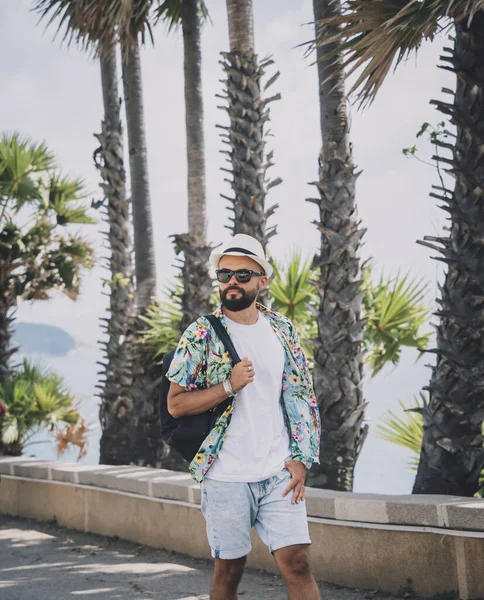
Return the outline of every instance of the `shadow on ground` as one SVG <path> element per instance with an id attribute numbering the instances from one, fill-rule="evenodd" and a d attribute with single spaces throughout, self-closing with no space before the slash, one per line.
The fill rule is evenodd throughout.
<path id="1" fill-rule="evenodd" d="M 208 600 L 212 569 L 211 561 L 193 559 L 171 552 L 142 546 L 122 540 L 84 533 L 60 527 L 56 523 L 35 521 L 0 515 L 0 599 L 5 600 L 74 600 L 78 599 L 101 600 Z M 240 587 L 239 596 L 240 600 L 282 600 L 287 598 L 281 577 L 247 569 Z M 326 600 L 370 600 L 376 598 L 383 600 L 389 597 L 379 593 L 345 589 L 329 585 L 321 584 L 321 596 Z"/>

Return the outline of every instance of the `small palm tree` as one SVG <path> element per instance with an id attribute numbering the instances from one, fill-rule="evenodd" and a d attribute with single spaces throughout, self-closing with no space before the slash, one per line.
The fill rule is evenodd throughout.
<path id="1" fill-rule="evenodd" d="M 398 403 L 403 414 L 399 414 L 394 411 L 387 411 L 382 423 L 377 425 L 377 435 L 382 439 L 389 442 L 408 449 L 413 453 L 410 459 L 409 466 L 412 471 L 417 471 L 418 465 L 418 460 L 422 444 L 423 434 L 423 427 L 422 414 L 423 406 L 428 402 L 425 396 L 422 392 L 419 397 L 415 397 L 412 405 L 408 407 L 401 401 Z"/>
<path id="2" fill-rule="evenodd" d="M 387 278 L 382 274 L 378 282 L 373 282 L 371 268 L 365 268 L 363 279 L 363 289 L 364 293 L 362 306 L 365 328 L 363 341 L 366 352 L 366 362 L 370 369 L 373 378 L 389 362 L 395 365 L 399 362 L 402 347 L 411 347 L 423 350 L 427 348 L 431 337 L 431 333 L 421 333 L 421 329 L 427 321 L 430 313 L 424 302 L 424 297 L 428 286 L 421 281 L 410 279 L 408 274 L 403 277 Z"/>
<path id="3" fill-rule="evenodd" d="M 453 48 L 445 48 L 444 67 L 456 74 L 456 91 L 444 90 L 451 97 L 449 102 L 433 101 L 439 111 L 449 118 L 456 128 L 455 143 L 437 142 L 451 157 L 438 157 L 439 163 L 450 169 L 455 182 L 455 189 L 446 189 L 445 185 L 434 186 L 433 196 L 441 200 L 450 220 L 449 233 L 438 237 L 426 237 L 423 243 L 438 252 L 447 269 L 444 282 L 440 289 L 436 348 L 432 350 L 438 357 L 428 386 L 429 402 L 423 409 L 424 434 L 419 465 L 413 492 L 473 496 L 479 487 L 479 475 L 484 465 L 484 452 L 482 430 L 484 418 L 484 397 L 482 391 L 484 348 L 482 344 L 484 283 L 482 267 L 484 259 L 484 159 L 482 155 L 481 129 L 484 122 L 484 103 L 475 99 L 484 97 L 484 81 L 482 77 L 484 14 L 482 3 L 477 0 L 432 0 L 425 2 L 390 3 L 377 0 L 346 0 L 343 14 L 325 22 L 339 28 L 334 35 L 325 36 L 324 27 L 316 43 L 323 48 L 335 43 L 344 44 L 348 74 L 358 71 L 353 90 L 358 92 L 362 105 L 372 101 L 393 65 L 397 65 L 426 39 L 433 39 L 438 32 L 454 27 Z"/>
<path id="4" fill-rule="evenodd" d="M 137 343 L 141 352 L 146 355 L 149 360 L 154 360 L 160 365 L 162 362 L 163 355 L 176 347 L 180 338 L 181 330 L 182 312 L 180 300 L 183 293 L 182 285 L 178 282 L 174 284 L 165 286 L 164 291 L 164 300 L 151 306 L 145 314 L 140 317 L 147 326 L 140 334 L 137 340 Z"/>
<path id="5" fill-rule="evenodd" d="M 40 369 L 24 360 L 21 367 L 13 371 L 10 376 L 0 384 L 0 404 L 3 408 L 0 412 L 0 449 L 4 454 L 17 456 L 21 455 L 33 436 L 43 429 L 48 429 L 59 437 L 66 436 L 60 428 L 61 423 L 67 426 L 67 430 L 83 430 L 75 441 L 80 448 L 80 458 L 86 451 L 87 441 L 84 434 L 86 430 L 81 417 L 73 403 L 74 399 L 59 376 Z M 67 447 L 65 443 L 63 450 Z"/>
<path id="6" fill-rule="evenodd" d="M 271 307 L 290 319 L 295 325 L 300 337 L 302 346 L 306 356 L 312 366 L 314 355 L 314 345 L 312 341 L 316 336 L 317 332 L 316 315 L 318 297 L 316 289 L 313 284 L 314 271 L 310 260 L 303 260 L 300 252 L 295 252 L 285 267 L 275 260 L 273 264 L 275 274 L 270 287 Z"/>
<path id="7" fill-rule="evenodd" d="M 79 292 L 82 271 L 93 267 L 93 252 L 90 244 L 77 233 L 67 233 L 66 227 L 73 224 L 90 224 L 95 222 L 87 213 L 87 208 L 83 202 L 84 192 L 82 181 L 64 177 L 54 170 L 55 164 L 54 157 L 43 144 L 36 143 L 16 133 L 0 136 L 0 383 L 10 375 L 10 359 L 17 349 L 10 344 L 15 309 L 19 300 L 47 300 L 57 291 L 62 291 L 75 301 Z"/>

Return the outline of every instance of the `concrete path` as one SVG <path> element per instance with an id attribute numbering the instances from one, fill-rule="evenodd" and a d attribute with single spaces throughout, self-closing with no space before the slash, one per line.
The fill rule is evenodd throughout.
<path id="1" fill-rule="evenodd" d="M 149 548 L 117 539 L 79 532 L 49 523 L 0 515 L 0 600 L 73 600 L 78 599 L 105 600 L 208 600 L 212 568 L 210 561 L 189 558 L 172 552 Z M 281 577 L 247 569 L 241 584 L 239 594 L 240 600 L 282 600 L 287 598 Z M 349 590 L 321 583 L 321 597 L 327 600 L 385 600 L 388 596 L 372 591 Z"/>

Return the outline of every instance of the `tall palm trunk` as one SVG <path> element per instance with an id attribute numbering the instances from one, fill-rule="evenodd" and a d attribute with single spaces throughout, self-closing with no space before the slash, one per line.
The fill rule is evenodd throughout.
<path id="1" fill-rule="evenodd" d="M 133 217 L 135 253 L 136 295 L 138 310 L 142 311 L 150 305 L 156 293 L 156 277 L 154 244 L 150 200 L 147 153 L 142 92 L 141 64 L 140 60 L 139 45 L 137 41 L 133 41 L 129 48 L 125 49 L 123 53 L 123 80 L 127 126 Z"/>
<path id="2" fill-rule="evenodd" d="M 147 151 L 145 132 L 140 54 L 138 40 L 134 39 L 123 50 L 122 61 L 124 93 L 128 138 L 135 258 L 136 292 L 136 308 L 137 314 L 133 317 L 130 328 L 130 338 L 135 341 L 140 330 L 146 326 L 139 318 L 155 300 L 156 284 L 155 258 L 148 174 Z M 141 465 L 161 466 L 168 453 L 168 448 L 162 440 L 156 391 L 158 379 L 160 375 L 158 366 L 154 364 L 146 364 L 146 359 L 137 348 L 133 350 L 133 381 L 130 392 L 131 408 L 126 411 L 122 436 L 126 441 L 126 446 L 113 457 L 113 464 L 135 463 Z"/>
<path id="3" fill-rule="evenodd" d="M 223 97 L 228 103 L 227 109 L 231 126 L 225 127 L 224 142 L 230 147 L 226 152 L 231 169 L 225 169 L 232 175 L 231 186 L 234 194 L 233 198 L 224 197 L 232 204 L 233 218 L 232 234 L 245 233 L 257 238 L 265 248 L 270 237 L 275 234 L 276 226 L 267 228 L 267 220 L 278 206 L 265 209 L 265 200 L 268 189 L 281 182 L 280 178 L 270 182 L 266 178 L 267 169 L 272 165 L 272 153 L 265 155 L 265 124 L 269 118 L 269 111 L 267 105 L 279 95 L 264 100 L 262 96 L 261 81 L 266 67 L 274 62 L 268 59 L 259 64 L 254 48 L 254 34 L 252 0 L 227 0 L 230 44 L 230 53 L 223 53 L 223 67 L 226 73 L 226 93 Z M 265 89 L 277 79 L 277 74 L 269 80 Z"/>
<path id="4" fill-rule="evenodd" d="M 428 242 L 439 242 L 442 247 L 426 244 L 442 253 L 442 260 L 447 266 L 445 281 L 441 289 L 440 310 L 435 314 L 441 318 L 437 331 L 437 364 L 432 369 L 432 376 L 428 388 L 431 399 L 423 411 L 424 434 L 420 460 L 413 493 L 462 495 L 471 497 L 478 489 L 479 475 L 484 465 L 484 455 L 482 429 L 484 414 L 484 348 L 483 344 L 484 322 L 484 244 L 484 159 L 482 153 L 482 133 L 484 125 L 484 76 L 481 68 L 484 63 L 484 12 L 477 12 L 469 25 L 465 19 L 455 25 L 455 45 L 450 57 L 442 57 L 456 73 L 457 86 L 453 104 L 434 102 L 442 113 L 450 117 L 458 132 L 451 161 L 442 159 L 447 166 L 450 162 L 455 184 L 454 191 L 440 189 L 440 195 L 432 194 L 444 202 L 444 207 L 452 219 L 448 237 L 427 237 Z"/>
<path id="5" fill-rule="evenodd" d="M 110 252 L 109 264 L 110 278 L 109 282 L 110 292 L 109 318 L 104 319 L 107 341 L 103 343 L 104 349 L 104 359 L 102 363 L 104 381 L 99 385 L 101 402 L 99 413 L 102 431 L 100 446 L 100 463 L 117 464 L 129 453 L 130 438 L 125 423 L 132 408 L 131 393 L 130 389 L 133 381 L 133 359 L 128 336 L 129 325 L 134 313 L 132 251 L 129 203 L 126 193 L 126 177 L 123 159 L 123 136 L 120 115 L 120 102 L 117 77 L 116 52 L 114 48 L 100 57 L 102 87 L 104 104 L 104 117 L 101 134 L 96 136 L 101 145 L 95 154 L 95 161 L 103 181 L 101 187 L 107 200 L 106 213 L 109 228 L 107 234 Z"/>
<path id="6" fill-rule="evenodd" d="M 8 286 L 2 284 L 5 277 L 4 273 L 9 270 L 9 265 L 4 263 L 0 258 L 0 351 L 0 384 L 11 375 L 11 371 L 10 358 L 19 348 L 11 345 L 11 340 L 13 333 L 13 329 L 15 305 L 12 303 L 11 292 Z"/>
<path id="7" fill-rule="evenodd" d="M 200 0 L 184 0 L 181 5 L 181 16 L 184 50 L 184 73 L 185 111 L 187 147 L 188 227 L 188 234 L 173 236 L 177 252 L 183 252 L 184 258 L 182 269 L 183 288 L 182 303 L 182 320 L 181 325 L 182 331 L 199 316 L 210 312 L 210 301 L 212 289 L 208 268 L 211 247 L 207 245 L 207 226 L 205 172 L 205 157 L 202 83 L 201 22 Z"/>
<path id="8" fill-rule="evenodd" d="M 320 120 L 323 145 L 320 160 L 320 181 L 315 184 L 321 197 L 309 200 L 318 205 L 320 214 L 321 250 L 313 265 L 320 268 L 318 288 L 321 298 L 317 320 L 318 330 L 314 356 L 314 385 L 323 424 L 319 465 L 314 465 L 307 477 L 309 485 L 336 490 L 351 491 L 353 486 L 354 469 L 367 429 L 363 422 L 365 405 L 361 388 L 363 364 L 362 348 L 363 328 L 360 312 L 362 298 L 358 250 L 363 233 L 357 221 L 355 203 L 355 185 L 356 177 L 349 139 L 349 127 L 343 74 L 339 69 L 342 59 L 341 55 L 333 54 L 330 59 L 323 59 L 323 51 L 317 50 L 320 103 Z M 326 0 L 313 0 L 315 22 L 336 15 L 341 10 L 339 4 Z M 324 55 L 336 49 L 325 49 Z"/>

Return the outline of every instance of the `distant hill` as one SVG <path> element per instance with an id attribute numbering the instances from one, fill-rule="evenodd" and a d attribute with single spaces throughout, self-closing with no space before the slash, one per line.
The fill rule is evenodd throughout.
<path id="1" fill-rule="evenodd" d="M 13 344 L 19 346 L 21 354 L 45 354 L 53 356 L 65 356 L 76 347 L 77 343 L 73 337 L 63 329 L 52 325 L 20 322 L 16 324 L 15 331 L 13 337 Z"/>

